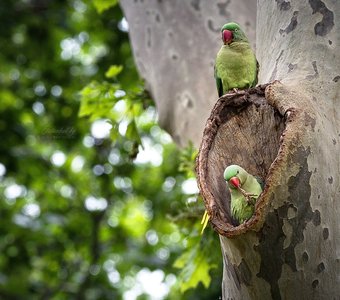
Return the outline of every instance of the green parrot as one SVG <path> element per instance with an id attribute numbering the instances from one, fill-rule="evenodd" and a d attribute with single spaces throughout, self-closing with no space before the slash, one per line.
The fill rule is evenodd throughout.
<path id="1" fill-rule="evenodd" d="M 258 64 L 255 55 L 245 34 L 237 23 L 226 23 L 221 29 L 223 44 L 217 55 L 214 68 L 214 72 L 219 98 L 230 90 L 242 89 L 253 87 L 257 84 Z"/>
<path id="2" fill-rule="evenodd" d="M 262 192 L 264 183 L 257 177 L 253 176 L 248 173 L 241 167 L 237 165 L 230 165 L 225 169 L 224 174 L 224 178 L 227 182 L 231 196 L 231 216 L 235 219 L 241 224 L 252 217 L 255 209 L 255 205 L 256 201 Z M 202 226 L 201 233 L 202 235 L 210 219 L 209 213 L 205 210 L 204 214 L 201 221 Z"/>
<path id="3" fill-rule="evenodd" d="M 258 198 L 262 192 L 263 188 L 260 181 L 254 176 L 248 173 L 241 167 L 237 165 L 230 165 L 225 169 L 224 174 L 224 178 L 227 182 L 231 196 L 231 215 L 241 224 L 252 217 L 255 209 L 255 203 Z"/>

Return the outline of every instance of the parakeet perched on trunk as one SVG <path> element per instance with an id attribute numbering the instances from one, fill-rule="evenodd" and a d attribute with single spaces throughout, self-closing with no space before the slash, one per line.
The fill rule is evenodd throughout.
<path id="1" fill-rule="evenodd" d="M 224 177 L 227 182 L 231 196 L 231 215 L 241 224 L 247 220 L 252 217 L 255 207 L 255 203 L 259 196 L 262 192 L 262 188 L 261 184 L 258 179 L 254 176 L 249 174 L 241 167 L 237 165 L 230 165 L 225 169 L 224 173 Z"/>
<path id="2" fill-rule="evenodd" d="M 240 89 L 254 87 L 257 83 L 258 64 L 255 55 L 245 34 L 237 23 L 226 23 L 221 30 L 223 44 L 217 55 L 215 63 L 214 73 L 219 97 L 220 97 L 231 89 Z"/>

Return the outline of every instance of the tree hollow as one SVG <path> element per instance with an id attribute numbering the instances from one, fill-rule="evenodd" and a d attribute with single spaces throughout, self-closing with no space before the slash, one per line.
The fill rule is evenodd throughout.
<path id="1" fill-rule="evenodd" d="M 196 169 L 200 191 L 205 203 L 206 208 L 210 216 L 210 221 L 215 231 L 222 235 L 229 237 L 238 235 L 252 228 L 258 222 L 257 209 L 266 191 L 266 187 L 256 203 L 256 211 L 253 217 L 243 224 L 238 225 L 232 220 L 230 212 L 230 195 L 223 174 L 226 167 L 232 164 L 240 165 L 251 174 L 259 177 L 266 181 L 273 162 L 277 158 L 280 147 L 280 140 L 285 128 L 285 117 L 280 114 L 278 110 L 268 103 L 265 97 L 266 84 L 255 88 L 224 95 L 217 101 L 205 126 L 197 162 Z"/>

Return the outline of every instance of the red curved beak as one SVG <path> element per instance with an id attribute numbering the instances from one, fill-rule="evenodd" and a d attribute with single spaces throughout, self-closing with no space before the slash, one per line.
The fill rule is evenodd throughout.
<path id="1" fill-rule="evenodd" d="M 225 29 L 225 30 L 222 31 L 222 39 L 224 43 L 224 44 L 228 44 L 232 41 L 233 35 L 231 31 Z"/>
<path id="2" fill-rule="evenodd" d="M 237 177 L 233 177 L 229 180 L 229 184 L 230 182 L 235 188 L 239 188 L 240 186 L 240 181 Z"/>

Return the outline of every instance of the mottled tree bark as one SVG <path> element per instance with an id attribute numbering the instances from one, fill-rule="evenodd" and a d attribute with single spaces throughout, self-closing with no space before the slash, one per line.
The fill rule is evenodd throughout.
<path id="1" fill-rule="evenodd" d="M 257 58 L 260 64 L 259 82 L 268 86 L 235 95 L 222 96 L 218 101 L 212 77 L 212 63 L 219 46 L 219 34 L 215 29 L 230 19 L 226 15 L 237 21 L 236 14 L 245 25 L 244 9 L 232 14 L 232 5 L 245 6 L 247 1 L 227 1 L 222 4 L 213 4 L 200 1 L 136 1 L 130 6 L 123 0 L 122 4 L 131 28 L 130 32 L 138 66 L 148 83 L 158 107 L 161 122 L 180 144 L 190 139 L 201 145 L 197 168 L 199 185 L 214 228 L 220 235 L 224 262 L 223 299 L 339 299 L 340 291 L 339 271 L 340 267 L 339 251 L 340 247 L 339 220 L 340 200 L 340 5 L 338 0 L 275 0 L 257 0 Z M 247 222 L 238 226 L 231 224 L 228 194 L 221 172 L 230 163 L 238 163 L 254 174 L 260 175 L 265 178 L 265 188 L 257 202 L 254 216 Z M 203 136 L 201 141 L 204 124 L 210 113 Z"/>
<path id="2" fill-rule="evenodd" d="M 200 189 L 211 217 L 212 226 L 220 234 L 224 260 L 223 299 L 334 299 L 339 295 L 338 276 L 339 263 L 335 249 L 338 247 L 338 211 L 339 181 L 338 177 L 339 157 L 319 158 L 323 148 L 319 143 L 319 134 L 328 135 L 325 128 L 318 128 L 318 122 L 323 123 L 311 103 L 312 99 L 299 91 L 276 82 L 265 88 L 265 97 L 257 94 L 255 99 L 246 95 L 227 95 L 219 99 L 207 123 L 198 160 L 198 170 Z M 265 178 L 265 189 L 256 204 L 256 212 L 250 220 L 238 226 L 233 226 L 230 221 L 229 198 L 223 178 L 224 167 L 232 163 L 240 164 L 252 173 Z M 320 170 L 328 159 L 335 161 L 334 169 L 324 173 Z M 331 142 L 327 151 L 337 150 L 337 144 Z M 312 164 L 314 154 L 318 159 Z M 315 188 L 312 181 L 317 182 Z M 333 187 L 335 179 L 337 184 Z"/>

